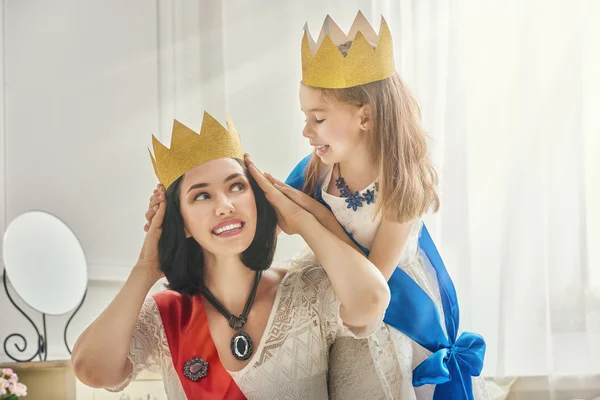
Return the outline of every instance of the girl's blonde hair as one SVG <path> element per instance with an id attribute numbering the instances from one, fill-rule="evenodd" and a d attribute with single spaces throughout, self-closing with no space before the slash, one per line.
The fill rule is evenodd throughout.
<path id="1" fill-rule="evenodd" d="M 369 130 L 368 146 L 373 159 L 379 169 L 379 194 L 375 216 L 381 211 L 386 219 L 402 223 L 410 221 L 422 215 L 431 208 L 436 212 L 439 208 L 439 198 L 436 192 L 437 175 L 431 163 L 427 149 L 427 136 L 421 125 L 421 116 L 419 107 L 411 92 L 404 84 L 396 72 L 391 76 L 383 80 L 345 89 L 320 89 L 325 97 L 360 107 L 367 104 L 371 106 L 373 123 Z M 318 183 L 320 164 L 320 159 L 313 153 L 305 173 L 304 193 L 314 196 Z"/>

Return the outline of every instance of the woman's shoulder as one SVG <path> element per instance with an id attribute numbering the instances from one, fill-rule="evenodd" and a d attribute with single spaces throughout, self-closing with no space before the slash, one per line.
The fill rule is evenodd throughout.
<path id="1" fill-rule="evenodd" d="M 153 294 L 145 299 L 140 318 L 152 319 L 158 323 L 159 322 L 163 325 L 173 326 L 184 323 L 193 315 L 197 315 L 197 313 L 203 314 L 202 310 L 203 308 L 200 295 L 193 296 L 182 294 L 172 290 L 166 289 Z"/>
<path id="2" fill-rule="evenodd" d="M 303 298 L 317 296 L 322 291 L 326 289 L 326 286 L 330 285 L 329 279 L 325 271 L 317 260 L 311 259 L 291 259 L 279 263 L 277 268 L 286 272 L 281 282 L 284 291 L 290 294 L 303 294 Z"/>
<path id="3" fill-rule="evenodd" d="M 183 306 L 189 306 L 192 301 L 191 297 L 169 289 L 165 289 L 155 293 L 152 295 L 146 298 L 145 303 L 149 302 L 150 304 L 154 303 L 154 306 L 158 312 L 159 309 L 166 310 L 171 309 L 175 307 L 179 308 Z"/>

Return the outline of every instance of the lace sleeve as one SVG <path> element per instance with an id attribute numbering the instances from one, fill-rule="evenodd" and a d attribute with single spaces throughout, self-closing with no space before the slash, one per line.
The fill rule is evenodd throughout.
<path id="1" fill-rule="evenodd" d="M 363 327 L 350 327 L 344 323 L 340 315 L 340 310 L 341 304 L 334 293 L 332 284 L 323 268 L 319 266 L 315 268 L 314 273 L 320 275 L 315 281 L 317 301 L 320 306 L 320 312 L 327 330 L 327 335 L 333 338 L 347 336 L 355 338 L 366 338 L 373 334 L 381 325 L 383 320 L 383 314 L 373 323 Z"/>
<path id="2" fill-rule="evenodd" d="M 163 348 L 164 330 L 162 327 L 162 321 L 156 303 L 153 298 L 147 297 L 144 302 L 134 328 L 129 350 L 128 359 L 132 366 L 132 372 L 124 382 L 116 387 L 106 388 L 106 390 L 113 392 L 123 391 L 129 384 L 141 371 L 146 370 L 158 373 L 160 372 L 161 349 Z"/>

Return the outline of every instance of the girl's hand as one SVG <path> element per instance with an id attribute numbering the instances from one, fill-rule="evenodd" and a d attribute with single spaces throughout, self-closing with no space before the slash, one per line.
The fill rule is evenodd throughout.
<path id="1" fill-rule="evenodd" d="M 275 209 L 277 214 L 279 227 L 287 234 L 299 234 L 301 229 L 302 222 L 310 215 L 305 209 L 289 198 L 259 170 L 247 154 L 245 154 L 245 161 L 251 174 L 261 188 L 264 192 L 267 199 Z"/>
<path id="2" fill-rule="evenodd" d="M 268 173 L 264 173 L 265 177 L 278 189 L 297 204 L 316 217 L 320 221 L 328 216 L 332 215 L 331 211 L 323 204 L 303 192 L 292 187 L 276 179 Z"/>

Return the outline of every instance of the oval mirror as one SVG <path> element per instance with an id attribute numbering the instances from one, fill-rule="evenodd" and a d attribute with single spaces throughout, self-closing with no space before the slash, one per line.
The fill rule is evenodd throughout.
<path id="1" fill-rule="evenodd" d="M 15 291 L 28 305 L 40 312 L 51 315 L 65 314 L 73 309 L 81 302 L 87 287 L 87 266 L 84 252 L 80 242 L 74 233 L 65 223 L 55 216 L 41 211 L 32 211 L 20 215 L 10 223 L 4 235 L 3 246 L 3 259 L 6 272 Z"/>

